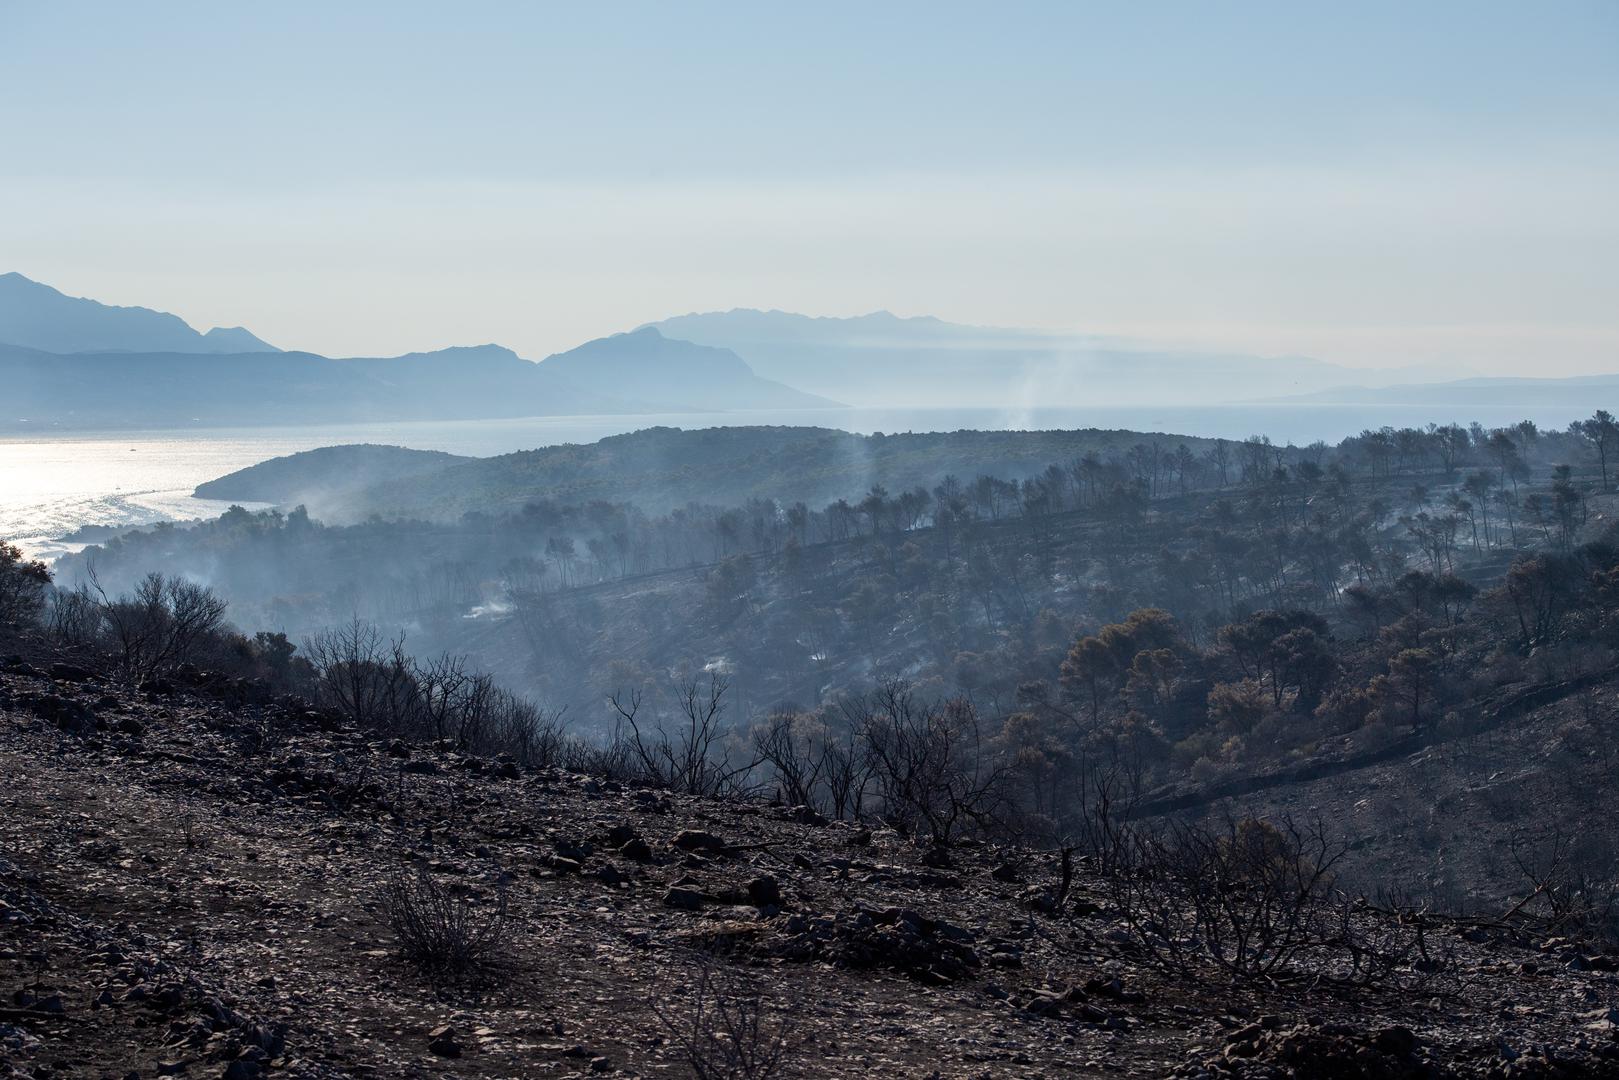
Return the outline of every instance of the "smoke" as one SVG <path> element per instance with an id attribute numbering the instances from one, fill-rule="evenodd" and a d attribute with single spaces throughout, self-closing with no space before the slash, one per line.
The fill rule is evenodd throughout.
<path id="1" fill-rule="evenodd" d="M 515 609 L 514 605 L 505 600 L 490 600 L 471 607 L 462 617 L 463 619 L 474 620 L 488 618 L 497 618 L 512 613 Z"/>

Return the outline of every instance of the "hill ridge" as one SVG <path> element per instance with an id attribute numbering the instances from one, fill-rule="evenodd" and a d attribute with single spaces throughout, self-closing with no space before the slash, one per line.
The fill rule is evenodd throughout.
<path id="1" fill-rule="evenodd" d="M 204 353 L 237 352 L 281 352 L 242 327 L 215 327 L 203 334 L 172 313 L 142 306 L 111 305 L 91 298 L 69 296 L 54 287 L 13 271 L 0 274 L 0 342 L 58 353 L 170 351 Z"/>

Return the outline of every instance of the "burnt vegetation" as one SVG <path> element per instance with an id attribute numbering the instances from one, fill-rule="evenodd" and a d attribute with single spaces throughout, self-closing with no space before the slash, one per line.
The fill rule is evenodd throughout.
<path id="1" fill-rule="evenodd" d="M 1006 477 L 946 475 L 897 493 L 879 484 L 813 509 L 795 498 L 691 505 L 652 515 L 627 504 L 534 502 L 508 513 L 326 527 L 302 513 L 232 511 L 213 523 L 133 534 L 50 569 L 0 545 L 0 632 L 17 678 L 105 685 L 107 698 L 197 694 L 256 718 L 232 737 L 245 757 L 271 757 L 312 731 L 353 734 L 396 763 L 390 773 L 357 754 L 319 783 L 326 813 L 371 811 L 414 826 L 405 787 L 453 768 L 514 781 L 539 776 L 721 813 L 772 813 L 800 828 L 838 831 L 840 888 L 901 871 L 861 856 L 874 842 L 904 853 L 908 888 L 960 890 L 963 864 L 1019 889 L 1017 910 L 1057 957 L 1103 949 L 1118 968 L 1208 987 L 1308 987 L 1337 1001 L 1412 1001 L 1463 992 L 1470 948 L 1537 948 L 1596 972 L 1619 968 L 1619 838 L 1611 830 L 1619 638 L 1619 542 L 1611 477 L 1619 427 L 1602 411 L 1565 432 L 1451 427 L 1370 431 L 1334 447 L 1148 439 Z M 783 921 L 770 939 L 719 924 L 686 939 L 688 1002 L 656 1012 L 663 1045 L 696 1076 L 812 1075 L 794 1019 L 743 972 L 793 959 L 894 970 L 933 986 L 971 981 L 991 958 L 941 919 L 901 908 L 794 913 L 774 874 L 822 864 L 803 852 L 742 884 L 705 881 L 706 870 L 768 849 L 689 828 L 674 837 L 664 907 L 691 912 L 732 905 Z M 506 891 L 456 890 L 429 866 L 395 867 L 371 901 L 391 930 L 392 948 L 429 987 L 452 996 L 499 987 L 532 924 L 508 912 Z M 1289 1043 L 1274 1025 L 1244 1034 L 1236 1060 L 1311 1053 L 1340 1037 L 1372 1076 L 1416 1066 L 1411 1036 L 1311 1031 Z M 633 828 L 559 840 L 542 865 L 547 876 L 576 877 L 594 862 L 612 887 L 659 863 Z M 80 696 L 17 682 L 10 705 L 83 739 L 110 728 Z M 1107 1017 L 1128 992 L 1103 980 L 1086 990 L 1019 1003 L 1024 1013 Z M 449 830 L 487 811 L 463 792 L 438 808 Z M 243 633 L 225 620 L 228 606 L 300 631 Z M 211 587 L 184 573 L 206 560 Z"/>
<path id="2" fill-rule="evenodd" d="M 491 911 L 481 912 L 422 870 L 414 876 L 401 875 L 385 887 L 380 897 L 402 956 L 436 985 L 459 987 L 487 985 L 496 976 L 505 948 L 505 907 L 503 898 Z"/>

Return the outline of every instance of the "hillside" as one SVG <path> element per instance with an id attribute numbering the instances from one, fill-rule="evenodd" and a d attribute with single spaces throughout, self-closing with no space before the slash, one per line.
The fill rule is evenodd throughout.
<path id="1" fill-rule="evenodd" d="M 141 307 L 114 307 L 90 299 L 70 297 L 49 286 L 14 272 L 0 275 L 0 343 L 58 353 L 119 351 L 133 353 L 271 353 L 280 351 L 241 327 L 213 328 L 204 335 L 173 314 Z"/>
<path id="2" fill-rule="evenodd" d="M 1219 803 L 1217 786 L 1201 792 L 1198 805 L 1211 811 L 1266 816 L 1321 814 L 1356 841 L 1354 868 L 1360 880 L 1382 882 L 1447 910 L 1490 911 L 1503 896 L 1522 895 L 1530 872 L 1613 865 L 1619 846 L 1610 806 L 1614 747 L 1619 738 L 1619 670 L 1594 670 L 1540 686 L 1510 687 L 1456 716 L 1441 730 L 1367 753 L 1358 767 L 1319 768 L 1314 776 L 1282 773 L 1252 793 Z"/>
<path id="3" fill-rule="evenodd" d="M 1355 934 L 1396 965 L 1370 981 L 1296 976 L 1234 981 L 1214 971 L 1169 973 L 1149 962 L 1107 876 L 1086 860 L 1066 882 L 1056 854 L 990 845 L 920 846 L 889 829 L 848 827 L 784 805 L 640 789 L 538 761 L 489 760 L 357 732 L 332 714 L 199 675 L 137 693 L 66 666 L 46 672 L 13 660 L 0 675 L 0 920 L 7 928 L 0 964 L 0 1066 L 19 1076 L 63 1075 L 346 1076 L 701 1075 L 737 1047 L 775 1060 L 752 1075 L 782 1077 L 1113 1075 L 1132 1077 L 1605 1077 L 1619 1075 L 1611 974 L 1619 959 L 1496 925 L 1423 916 L 1418 930 L 1366 909 L 1355 916 Z M 400 947 L 401 883 L 501 942 L 497 957 L 456 977 L 408 962 Z"/>
<path id="4" fill-rule="evenodd" d="M 1022 483 L 982 470 L 1016 447 L 1063 448 L 1029 434 L 1004 440 L 922 436 L 885 466 L 925 469 L 955 453 L 976 454 L 974 470 L 843 504 L 799 505 L 769 497 L 687 504 L 656 514 L 632 504 L 553 497 L 434 520 L 373 520 L 337 527 L 299 516 L 235 511 L 209 523 L 129 535 L 57 564 L 70 585 L 92 559 L 109 589 L 131 588 L 153 569 L 211 583 L 244 626 L 274 626 L 300 639 L 358 617 L 407 638 L 421 656 L 451 652 L 552 709 L 566 709 L 578 733 L 610 741 L 623 727 L 603 702 L 630 689 L 658 696 L 680 672 L 723 671 L 747 724 L 789 713 L 813 731 L 859 732 L 848 702 L 899 679 L 925 696 L 968 703 L 987 761 L 1010 771 L 1025 827 L 1053 841 L 1070 832 L 1087 771 L 1121 754 L 1134 764 L 1129 814 L 1148 821 L 1225 815 L 1328 820 L 1354 840 L 1339 869 L 1372 895 L 1384 890 L 1443 911 L 1482 916 L 1509 906 L 1530 867 L 1551 859 L 1595 905 L 1613 913 L 1619 842 L 1608 808 L 1614 762 L 1619 505 L 1602 476 L 1582 436 L 1513 429 L 1371 432 L 1322 454 L 1247 442 L 1234 451 L 1249 462 L 1222 472 L 1218 455 L 1155 455 L 1146 438 L 1095 456 L 1016 463 Z M 823 435 L 787 432 L 649 433 L 612 461 L 627 476 L 644 475 L 645 454 L 684 444 L 695 474 L 788 483 L 758 440 Z M 435 473 L 400 487 L 435 485 Z"/>
<path id="5" fill-rule="evenodd" d="M 339 509 L 345 500 L 353 498 L 356 491 L 370 485 L 418 477 L 469 459 L 447 453 L 368 444 L 325 447 L 299 454 L 269 460 L 198 486 L 194 493 L 199 498 L 273 503 L 283 505 L 302 503 L 312 508 Z M 310 484 L 311 476 L 321 478 L 319 490 Z"/>
<path id="6" fill-rule="evenodd" d="M 1483 1077 L 1616 1075 L 1619 841 L 1611 812 L 1619 658 L 1619 501 L 1589 438 L 1520 426 L 1369 431 L 1334 448 L 1215 443 L 1201 452 L 1117 433 L 970 433 L 825 442 L 871 452 L 824 463 L 927 470 L 966 454 L 972 472 L 814 507 L 761 496 L 648 510 L 595 497 L 611 484 L 665 490 L 681 463 L 720 501 L 753 483 L 821 482 L 813 450 L 834 434 L 805 428 L 646 433 L 577 449 L 594 482 L 574 494 L 450 515 L 326 525 L 302 513 L 230 511 L 211 522 L 125 534 L 46 569 L 0 548 L 0 586 L 18 656 L 0 673 L 0 764 L 12 780 L 0 818 L 0 853 L 21 866 L 3 900 L 40 925 L 91 929 L 35 939 L 48 973 L 13 967 L 15 1022 L 47 1033 L 86 1001 L 98 1045 L 252 1075 L 338 1066 L 404 1076 L 441 1066 L 491 1076 L 562 1070 L 710 1076 L 703 1056 L 734 1044 L 687 1007 L 719 986 L 717 1012 L 802 1024 L 766 1075 L 1047 1075 L 1067 1069 L 1156 1077 Z M 335 448 L 330 461 L 435 469 L 393 484 L 431 488 L 471 467 L 378 448 Z M 268 929 L 244 937 L 249 904 Z"/>
<path id="7" fill-rule="evenodd" d="M 406 482 L 383 480 L 356 491 L 333 520 L 355 520 L 371 512 L 444 518 L 470 511 L 496 512 L 536 500 L 555 499 L 577 502 L 600 499 L 633 501 L 646 510 L 662 512 L 723 490 L 737 503 L 754 496 L 819 504 L 839 498 L 859 499 L 874 483 L 898 492 L 954 473 L 964 478 L 984 472 L 1021 478 L 1089 453 L 1121 453 L 1142 442 L 1160 446 L 1166 455 L 1182 444 L 1194 453 L 1211 446 L 1211 440 L 1121 431 L 971 431 L 858 435 L 824 428 L 739 426 L 696 430 L 661 427 L 606 438 L 589 445 L 562 445 L 488 458 L 461 460 Z M 304 477 L 302 488 L 295 481 L 264 487 L 257 465 L 209 484 L 209 497 L 247 501 L 326 502 L 326 490 L 347 480 L 326 459 L 300 454 L 286 459 L 279 475 Z"/>

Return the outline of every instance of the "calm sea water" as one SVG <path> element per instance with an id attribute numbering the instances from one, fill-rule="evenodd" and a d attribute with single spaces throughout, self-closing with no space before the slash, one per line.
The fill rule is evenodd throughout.
<path id="1" fill-rule="evenodd" d="M 691 428 L 746 424 L 815 425 L 863 433 L 979 429 L 1117 428 L 1236 439 L 1263 433 L 1279 443 L 1333 442 L 1371 426 L 1479 421 L 1493 427 L 1529 418 L 1546 427 L 1562 427 L 1577 417 L 1573 410 L 1479 410 L 1453 415 L 1433 407 L 1240 405 L 1203 408 L 903 409 L 804 410 L 626 416 L 547 417 L 504 420 L 361 424 L 331 426 L 0 435 L 0 535 L 47 559 L 77 546 L 61 538 L 84 526 L 124 527 L 217 515 L 227 504 L 190 497 L 197 484 L 263 460 L 327 445 L 368 442 L 486 456 L 562 443 L 581 443 L 657 425 Z"/>

